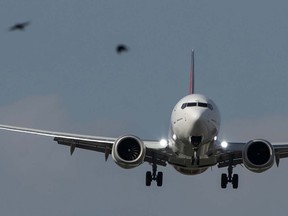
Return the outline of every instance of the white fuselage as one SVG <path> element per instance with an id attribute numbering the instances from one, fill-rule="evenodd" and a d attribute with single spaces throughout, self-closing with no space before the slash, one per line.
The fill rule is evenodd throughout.
<path id="1" fill-rule="evenodd" d="M 214 102 L 203 95 L 197 94 L 191 94 L 181 99 L 175 106 L 172 112 L 171 119 L 171 124 L 169 146 L 177 157 L 187 160 L 192 160 L 192 159 L 196 152 L 200 161 L 197 165 L 190 163 L 191 165 L 183 167 L 174 166 L 177 170 L 185 174 L 197 174 L 197 170 L 200 171 L 201 167 L 205 167 L 205 163 L 201 162 L 206 160 L 208 164 L 214 162 L 209 162 L 209 151 L 214 145 L 220 126 L 220 114 L 218 109 Z M 196 172 L 189 172 L 193 170 Z"/>

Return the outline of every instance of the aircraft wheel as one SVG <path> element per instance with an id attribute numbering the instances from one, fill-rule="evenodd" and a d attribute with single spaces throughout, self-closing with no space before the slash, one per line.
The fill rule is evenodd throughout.
<path id="1" fill-rule="evenodd" d="M 228 179 L 227 174 L 224 174 L 224 172 L 221 176 L 221 188 L 225 189 L 226 188 L 228 183 Z"/>
<path id="2" fill-rule="evenodd" d="M 157 179 L 156 178 L 157 184 L 158 185 L 156 186 L 161 187 L 163 183 L 163 172 L 158 172 Z"/>
<path id="3" fill-rule="evenodd" d="M 234 174 L 232 180 L 232 185 L 234 189 L 237 189 L 238 188 L 239 178 L 238 174 Z"/>
<path id="4" fill-rule="evenodd" d="M 149 171 L 147 171 L 146 174 L 146 186 L 151 186 L 152 178 L 152 173 Z"/>

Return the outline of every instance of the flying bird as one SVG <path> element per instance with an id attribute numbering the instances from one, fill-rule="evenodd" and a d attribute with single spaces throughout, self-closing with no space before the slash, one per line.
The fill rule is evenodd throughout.
<path id="1" fill-rule="evenodd" d="M 119 44 L 116 48 L 116 52 L 119 54 L 124 53 L 122 52 L 127 52 L 129 50 L 127 46 L 122 44 Z"/>
<path id="2" fill-rule="evenodd" d="M 19 30 L 24 31 L 27 26 L 30 25 L 30 22 L 24 22 L 22 23 L 16 23 L 15 25 L 11 26 L 9 30 L 12 31 L 17 31 L 15 30 L 21 31 Z"/>

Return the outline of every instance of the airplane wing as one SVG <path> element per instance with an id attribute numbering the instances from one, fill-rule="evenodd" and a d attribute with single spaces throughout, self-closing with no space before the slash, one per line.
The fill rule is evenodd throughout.
<path id="1" fill-rule="evenodd" d="M 216 154 L 218 165 L 219 168 L 226 167 L 230 165 L 232 162 L 232 166 L 235 166 L 243 163 L 242 154 L 242 153 L 244 146 L 247 143 L 230 143 L 229 141 L 227 148 L 218 148 L 220 149 Z"/>
<path id="2" fill-rule="evenodd" d="M 69 146 L 71 155 L 73 154 L 76 148 L 84 149 L 94 151 L 101 152 L 105 154 L 105 160 L 107 160 L 112 151 L 113 145 L 117 139 L 117 138 L 108 137 L 92 136 L 76 134 L 50 131 L 34 129 L 30 128 L 18 127 L 8 125 L 4 125 L 0 124 L 0 130 L 4 130 L 37 135 L 51 137 L 59 144 Z M 146 147 L 146 154 L 144 160 L 149 163 L 156 163 L 157 165 L 166 166 L 168 160 L 169 154 L 161 144 L 160 141 L 144 141 L 143 142 Z"/>
<path id="3" fill-rule="evenodd" d="M 216 154 L 217 156 L 218 168 L 227 167 L 230 165 L 235 166 L 239 164 L 243 164 L 243 151 L 247 143 L 235 142 L 228 142 L 228 144 L 227 148 L 223 148 Z M 271 146 L 273 147 L 275 156 L 275 161 L 277 166 L 279 166 L 280 159 L 288 157 L 288 143 L 272 143 Z"/>

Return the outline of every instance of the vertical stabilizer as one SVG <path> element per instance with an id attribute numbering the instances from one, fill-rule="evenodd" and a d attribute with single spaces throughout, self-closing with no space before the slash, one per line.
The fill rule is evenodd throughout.
<path id="1" fill-rule="evenodd" d="M 191 57 L 191 61 L 190 76 L 190 87 L 189 92 L 190 94 L 194 94 L 194 79 L 195 81 L 194 72 L 194 50 L 192 49 Z"/>

